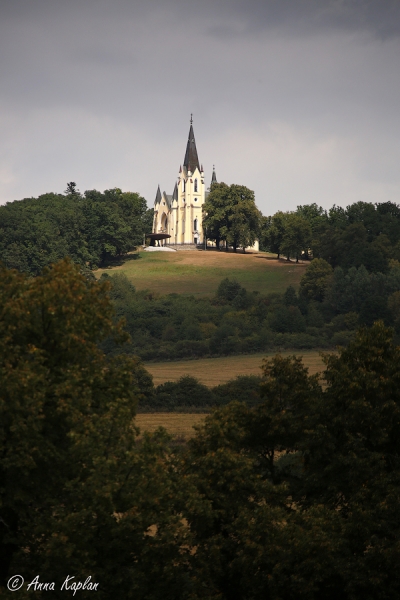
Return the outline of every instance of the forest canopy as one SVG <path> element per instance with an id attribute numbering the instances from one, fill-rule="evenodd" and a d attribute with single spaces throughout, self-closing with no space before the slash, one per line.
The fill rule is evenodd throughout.
<path id="1" fill-rule="evenodd" d="M 50 193 L 41 196 L 8 203 L 0 208 L 0 254 L 2 262 L 8 267 L 37 276 L 43 268 L 67 256 L 75 262 L 91 269 L 105 264 L 114 257 L 125 254 L 143 242 L 143 234 L 151 232 L 153 210 L 148 210 L 145 199 L 138 194 L 130 192 L 123 192 L 118 188 L 106 190 L 102 193 L 96 190 L 90 190 L 81 195 L 71 181 L 65 195 Z"/>
<path id="2" fill-rule="evenodd" d="M 358 268 L 362 265 L 370 272 L 385 272 L 389 267 L 390 259 L 400 260 L 400 206 L 392 202 L 376 203 L 374 204 L 360 201 L 344 208 L 335 205 L 327 211 L 316 204 L 298 206 L 295 212 L 285 212 L 279 211 L 273 215 L 262 219 L 261 248 L 291 258 L 309 258 L 310 254 L 315 258 L 322 258 L 334 268 L 339 266 L 346 270 L 352 267 Z"/>
<path id="3" fill-rule="evenodd" d="M 239 401 L 223 406 L 207 417 L 188 444 L 180 447 L 161 429 L 151 435 L 140 434 L 135 422 L 136 408 L 149 389 L 149 376 L 138 360 L 124 356 L 106 357 L 97 344 L 110 334 L 122 343 L 127 336 L 113 318 L 113 307 L 107 295 L 108 282 L 90 281 L 70 261 L 61 261 L 35 278 L 0 268 L 0 440 L 0 595 L 8 598 L 7 581 L 18 572 L 29 583 L 40 573 L 40 582 L 56 582 L 54 598 L 66 596 L 59 588 L 68 573 L 83 581 L 90 575 L 98 584 L 97 599 L 158 600 L 266 600 L 338 600 L 396 600 L 400 595 L 399 556 L 400 518 L 398 508 L 400 493 L 400 348 L 393 342 L 393 331 L 379 321 L 370 328 L 360 328 L 348 346 L 325 358 L 323 378 L 309 375 L 300 358 L 276 356 L 264 362 L 257 403 L 253 407 Z M 221 399 L 236 392 L 226 386 L 219 391 Z M 18 597 L 29 598 L 31 593 L 22 588 Z M 80 591 L 81 598 L 90 598 L 90 592 Z"/>

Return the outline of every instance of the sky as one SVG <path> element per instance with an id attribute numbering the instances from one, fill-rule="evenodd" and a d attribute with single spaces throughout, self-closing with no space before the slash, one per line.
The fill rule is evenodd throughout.
<path id="1" fill-rule="evenodd" d="M 63 193 L 68 181 L 75 181 L 79 190 L 117 188 L 140 193 L 152 207 L 158 185 L 170 195 L 184 158 L 191 112 L 200 162 L 204 165 L 206 183 L 210 182 L 214 163 L 218 181 L 244 185 L 255 191 L 256 203 L 265 215 L 314 202 L 328 209 L 334 204 L 344 207 L 355 202 L 400 202 L 400 0 L 0 0 L 0 204 L 49 192 Z"/>

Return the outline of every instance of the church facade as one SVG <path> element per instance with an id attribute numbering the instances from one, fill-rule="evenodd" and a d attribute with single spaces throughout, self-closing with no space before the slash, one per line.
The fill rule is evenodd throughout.
<path id="1" fill-rule="evenodd" d="M 172 195 L 168 195 L 165 191 L 161 194 L 160 185 L 158 187 L 154 204 L 154 210 L 153 233 L 162 233 L 170 235 L 169 244 L 199 244 L 204 242 L 204 235 L 202 227 L 202 208 L 207 195 L 203 167 L 199 162 L 193 127 L 193 122 L 191 118 L 189 133 L 183 165 L 180 166 L 179 173 Z M 210 183 L 216 182 L 215 169 Z"/>

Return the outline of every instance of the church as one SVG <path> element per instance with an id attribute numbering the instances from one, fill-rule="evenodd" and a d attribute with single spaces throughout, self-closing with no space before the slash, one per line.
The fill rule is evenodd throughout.
<path id="1" fill-rule="evenodd" d="M 154 210 L 153 233 L 161 233 L 171 235 L 168 244 L 181 245 L 186 244 L 195 245 L 205 242 L 202 226 L 202 208 L 207 195 L 203 167 L 199 162 L 193 127 L 193 121 L 191 117 L 189 133 L 183 165 L 180 166 L 179 173 L 172 195 L 168 195 L 165 191 L 161 194 L 160 185 L 158 187 L 154 204 Z M 215 170 L 213 170 L 211 183 L 217 182 Z"/>

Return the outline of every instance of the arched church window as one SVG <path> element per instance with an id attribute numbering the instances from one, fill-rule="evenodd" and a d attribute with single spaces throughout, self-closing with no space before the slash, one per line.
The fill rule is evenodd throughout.
<path id="1" fill-rule="evenodd" d="M 198 221 L 196 217 L 194 220 L 194 231 L 198 231 L 197 230 Z"/>
<path id="2" fill-rule="evenodd" d="M 187 181 L 183 180 L 183 192 L 185 192 L 186 188 L 186 182 Z"/>
<path id="3" fill-rule="evenodd" d="M 194 192 L 197 192 L 198 190 L 198 181 L 196 178 L 194 181 Z"/>

